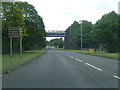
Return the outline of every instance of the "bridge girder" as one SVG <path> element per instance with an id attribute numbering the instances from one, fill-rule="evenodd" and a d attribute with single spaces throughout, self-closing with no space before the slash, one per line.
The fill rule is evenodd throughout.
<path id="1" fill-rule="evenodd" d="M 47 33 L 47 37 L 65 37 L 66 36 L 66 32 L 65 31 L 61 31 L 49 30 Z"/>

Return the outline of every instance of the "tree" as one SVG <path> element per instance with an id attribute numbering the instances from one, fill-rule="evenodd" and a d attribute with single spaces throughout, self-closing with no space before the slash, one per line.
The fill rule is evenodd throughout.
<path id="1" fill-rule="evenodd" d="M 84 20 L 82 23 L 82 34 L 83 34 L 82 38 L 83 44 L 83 48 L 93 48 L 98 47 L 97 43 L 94 39 L 92 35 L 92 30 L 93 26 L 92 23 Z M 77 46 L 79 50 L 80 49 L 81 41 L 81 23 L 80 25 L 77 21 L 73 21 L 75 22 L 66 30 L 67 33 L 71 33 L 69 34 L 68 35 L 70 40 L 71 37 L 71 43 L 74 43 L 72 44 L 68 44 L 70 45 L 74 45 L 72 46 L 71 47 L 72 50 L 75 46 L 77 49 Z"/>
<path id="2" fill-rule="evenodd" d="M 49 45 L 57 47 L 58 45 L 59 48 L 63 48 L 64 44 L 64 40 L 63 42 L 62 38 L 58 39 L 53 39 L 49 42 L 50 44 Z"/>
<path id="3" fill-rule="evenodd" d="M 118 52 L 120 52 L 120 15 L 118 15 Z"/>
<path id="4" fill-rule="evenodd" d="M 78 22 L 76 21 L 74 21 L 72 25 L 71 23 L 71 26 L 68 27 L 66 31 L 65 44 L 65 48 L 68 49 L 79 49 L 79 47 L 76 43 L 76 38 L 75 40 L 76 36 L 73 35 L 75 34 L 73 34 L 77 28 L 78 30 L 80 26 Z"/>
<path id="5" fill-rule="evenodd" d="M 11 27 L 22 27 L 23 33 L 24 31 L 23 40 L 23 48 L 24 50 L 29 49 L 36 49 L 34 48 L 40 49 L 46 46 L 46 41 L 45 43 L 46 37 L 46 35 L 44 23 L 42 17 L 38 15 L 37 11 L 36 10 L 33 5 L 26 3 L 28 2 L 14 2 L 16 3 L 8 2 L 4 2 L 2 3 L 3 13 L 3 26 L 2 24 L 3 28 L 2 27 L 3 31 L 2 33 L 3 35 L 4 36 L 2 42 L 3 40 L 3 52 L 6 51 L 7 51 L 8 54 L 9 49 L 9 45 L 8 28 Z M 13 42 L 14 44 L 13 48 L 20 49 L 18 48 L 19 46 L 19 39 L 17 38 L 15 38 Z"/>
<path id="6" fill-rule="evenodd" d="M 82 25 L 83 27 L 82 26 L 83 32 L 83 38 L 82 36 L 83 44 L 83 48 L 96 48 L 101 47 L 105 49 L 106 51 L 111 52 L 116 52 L 120 51 L 119 44 L 120 46 L 119 36 L 120 30 L 119 25 L 120 27 L 120 15 L 119 15 L 113 11 L 109 13 L 102 16 L 102 18 L 97 21 L 93 26 L 92 23 L 87 21 L 83 21 Z M 70 33 L 71 31 L 71 34 L 68 34 L 71 39 L 71 41 L 76 43 L 78 47 L 79 45 L 80 47 L 81 41 L 81 30 L 80 25 L 79 23 L 75 21 L 66 31 L 68 32 L 66 33 Z M 69 45 L 71 45 L 70 43 Z"/>
<path id="7" fill-rule="evenodd" d="M 92 29 L 92 25 L 93 27 L 92 23 L 84 20 L 82 23 L 82 38 L 83 48 L 86 48 L 93 47 L 91 40 L 91 36 L 90 33 Z M 75 41 L 78 46 L 82 45 L 81 44 L 81 24 L 79 24 L 79 28 L 76 28 L 73 33 L 72 36 L 74 41 Z"/>
<path id="8" fill-rule="evenodd" d="M 103 15 L 101 19 L 97 21 L 94 27 L 94 31 L 96 36 L 96 38 L 99 44 L 103 46 L 108 52 L 117 52 L 118 50 L 118 14 L 117 14 L 113 11 L 107 14 Z"/>
<path id="9" fill-rule="evenodd" d="M 27 33 L 29 34 L 29 37 L 24 37 L 23 42 L 24 40 L 24 49 L 31 49 L 35 48 L 40 49 L 46 46 L 46 41 L 45 43 L 46 38 L 46 34 L 47 35 L 45 31 L 45 28 L 43 20 L 41 16 L 39 16 L 35 8 L 33 8 L 35 7 L 31 5 L 26 2 L 18 2 L 16 3 L 18 7 L 22 9 L 25 20 L 26 25 L 27 29 Z M 29 40 L 31 42 L 27 43 L 29 42 L 25 42 Z"/>
<path id="10" fill-rule="evenodd" d="M 14 5 L 15 4 L 9 3 L 12 4 L 7 11 L 6 9 L 8 9 L 3 7 L 3 25 L 2 29 L 3 29 L 2 33 L 4 37 L 2 38 L 3 40 L 2 39 L 3 43 L 2 42 L 3 45 L 3 53 L 6 52 L 10 51 L 9 50 L 9 44 L 8 29 L 10 27 L 21 27 L 23 32 L 23 36 L 26 32 L 26 29 L 23 15 L 22 14 L 22 10 Z M 14 41 L 14 46 L 12 47 L 17 48 L 18 48 L 19 43 L 19 39 L 17 38 L 15 38 Z M 7 5 L 6 2 L 5 4 Z"/>

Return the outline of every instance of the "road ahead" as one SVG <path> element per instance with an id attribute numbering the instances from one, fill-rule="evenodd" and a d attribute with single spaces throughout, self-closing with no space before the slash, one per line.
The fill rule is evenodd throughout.
<path id="1" fill-rule="evenodd" d="M 49 50 L 47 53 L 37 58 L 21 68 L 15 71 L 7 76 L 3 78 L 3 88 L 118 88 L 118 80 L 120 79 L 118 76 L 118 62 L 119 61 L 110 59 L 99 57 L 81 54 L 67 51 L 57 50 Z"/>

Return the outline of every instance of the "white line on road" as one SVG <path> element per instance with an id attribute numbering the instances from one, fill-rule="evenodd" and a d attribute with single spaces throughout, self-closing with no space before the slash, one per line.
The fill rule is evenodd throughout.
<path id="1" fill-rule="evenodd" d="M 120 79 L 120 77 L 114 75 L 115 78 Z"/>
<path id="2" fill-rule="evenodd" d="M 75 57 L 71 56 L 69 57 L 73 58 Z"/>
<path id="3" fill-rule="evenodd" d="M 100 71 L 104 71 L 103 70 L 92 65 L 88 63 L 84 63 L 87 65 L 91 67 Z"/>
<path id="4" fill-rule="evenodd" d="M 91 67 L 100 71 L 104 71 L 103 70 L 99 68 L 88 63 L 84 63 L 87 65 Z M 73 58 L 78 61 L 83 62 L 83 61 L 77 58 L 72 57 L 74 56 L 67 55 L 65 55 L 70 57 Z M 119 79 L 120 79 L 120 77 L 116 76 L 115 74 L 113 77 Z"/>
<path id="5" fill-rule="evenodd" d="M 77 58 L 74 59 L 81 62 L 83 61 Z"/>

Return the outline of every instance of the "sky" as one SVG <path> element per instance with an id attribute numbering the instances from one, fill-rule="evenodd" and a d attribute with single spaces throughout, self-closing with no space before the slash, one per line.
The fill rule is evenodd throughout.
<path id="1" fill-rule="evenodd" d="M 102 15 L 103 15 L 112 11 L 116 11 L 114 12 L 118 13 L 118 4 L 119 0 L 19 0 L 22 1 L 26 1 L 30 4 L 31 4 L 35 7 L 38 12 L 38 13 L 43 19 L 43 21 L 45 25 L 45 29 L 46 31 L 51 30 L 61 30 L 65 31 L 74 21 L 76 21 L 84 20 L 91 21 L 94 25 L 96 21 L 102 17 Z M 46 38 L 49 40 L 50 40 L 50 38 Z"/>

